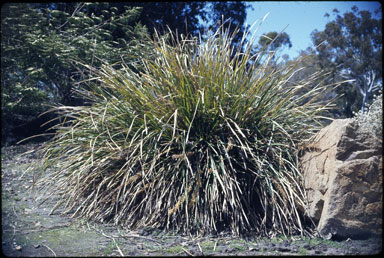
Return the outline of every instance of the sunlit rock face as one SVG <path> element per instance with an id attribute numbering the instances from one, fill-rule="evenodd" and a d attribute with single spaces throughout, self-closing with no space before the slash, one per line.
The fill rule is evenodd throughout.
<path id="1" fill-rule="evenodd" d="M 339 119 L 333 121 L 330 125 L 324 128 L 317 134 L 303 151 L 301 158 L 301 168 L 304 174 L 304 183 L 308 200 L 307 211 L 316 224 L 319 232 L 322 236 L 333 236 L 341 238 L 350 238 L 355 239 L 364 238 L 375 235 L 382 235 L 382 204 L 383 200 L 382 171 L 383 164 L 382 155 L 382 141 L 372 135 L 359 132 L 357 123 L 352 119 Z"/>

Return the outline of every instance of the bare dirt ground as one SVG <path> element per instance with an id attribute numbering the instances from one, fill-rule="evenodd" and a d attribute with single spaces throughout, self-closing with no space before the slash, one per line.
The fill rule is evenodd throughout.
<path id="1" fill-rule="evenodd" d="M 30 144 L 26 145 L 1 148 L 2 241 L 2 253 L 7 256 L 18 257 L 86 256 L 227 256 L 292 255 L 367 255 L 378 254 L 382 252 L 382 239 L 373 238 L 364 240 L 331 241 L 318 238 L 306 238 L 297 236 L 287 237 L 278 237 L 271 239 L 257 237 L 246 239 L 237 238 L 227 235 L 212 237 L 195 237 L 180 235 L 149 229 L 144 229 L 136 231 L 127 230 L 115 225 L 94 223 L 88 221 L 70 218 L 59 214 L 59 210 L 51 215 L 48 215 L 53 206 L 54 196 L 48 201 L 39 206 L 34 201 L 34 195 L 30 188 L 34 176 L 30 173 L 24 173 L 28 166 L 37 159 L 32 154 L 25 156 L 21 154 L 37 146 Z"/>

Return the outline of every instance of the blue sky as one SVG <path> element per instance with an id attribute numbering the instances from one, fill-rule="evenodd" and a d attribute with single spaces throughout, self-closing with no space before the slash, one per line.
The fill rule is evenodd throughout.
<path id="1" fill-rule="evenodd" d="M 256 32 L 256 38 L 265 33 L 273 31 L 281 32 L 288 24 L 288 27 L 284 30 L 290 37 L 292 48 L 285 47 L 280 54 L 288 54 L 291 59 L 298 56 L 299 50 L 304 50 L 308 47 L 313 45 L 310 36 L 311 32 L 316 29 L 320 31 L 325 29 L 325 25 L 334 19 L 332 9 L 337 8 L 342 16 L 345 12 L 350 11 L 352 6 L 356 5 L 359 10 L 368 10 L 372 12 L 381 6 L 380 2 L 370 1 L 284 1 L 248 1 L 247 4 L 251 4 L 254 10 L 248 7 L 246 23 L 251 25 L 257 20 L 260 22 L 267 13 L 270 13 Z M 324 17 L 325 12 L 331 15 L 329 18 Z"/>

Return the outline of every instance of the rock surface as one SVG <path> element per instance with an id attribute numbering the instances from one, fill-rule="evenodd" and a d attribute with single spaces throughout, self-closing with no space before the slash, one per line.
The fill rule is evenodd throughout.
<path id="1" fill-rule="evenodd" d="M 304 173 L 304 183 L 308 200 L 308 213 L 317 225 L 317 229 L 322 236 L 358 239 L 374 235 L 382 235 L 382 204 L 383 200 L 382 171 L 383 162 L 382 157 L 382 141 L 368 134 L 357 134 L 357 124 L 351 119 L 339 119 L 333 121 L 330 125 L 324 128 L 304 147 L 301 159 L 301 167 Z"/>

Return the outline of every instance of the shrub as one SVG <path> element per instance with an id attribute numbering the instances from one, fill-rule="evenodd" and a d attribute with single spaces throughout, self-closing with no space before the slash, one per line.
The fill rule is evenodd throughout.
<path id="1" fill-rule="evenodd" d="M 228 230 L 237 235 L 253 231 L 263 234 L 305 232 L 302 225 L 304 196 L 295 145 L 304 137 L 319 129 L 318 119 L 323 111 L 329 108 L 328 104 L 315 102 L 325 88 L 319 84 L 302 95 L 295 94 L 302 88 L 323 78 L 317 73 L 296 84 L 290 82 L 297 64 L 283 65 L 271 65 L 273 53 L 263 52 L 251 56 L 253 41 L 245 45 L 246 33 L 241 44 L 235 47 L 231 43 L 237 32 L 230 34 L 222 26 L 216 31 L 206 35 L 205 39 L 179 36 L 171 32 L 165 37 L 157 35 L 152 43 L 156 53 L 155 59 L 143 57 L 144 72 L 137 74 L 127 67 L 119 71 L 106 64 L 98 70 L 85 66 L 94 72 L 94 78 L 88 82 L 91 90 L 80 93 L 90 101 L 90 105 L 81 107 L 60 106 L 54 109 L 64 121 L 56 127 L 57 133 L 42 151 L 45 169 L 59 165 L 53 176 L 49 174 L 40 181 L 47 191 L 58 193 L 62 197 L 55 208 L 63 203 L 66 212 L 73 212 L 73 216 L 80 216 L 99 221 L 111 221 L 132 228 L 148 226 L 191 233 L 211 233 Z"/>
<path id="2" fill-rule="evenodd" d="M 357 113 L 355 115 L 354 119 L 358 125 L 358 132 L 372 135 L 372 136 L 376 137 L 380 140 L 382 140 L 382 128 L 383 116 L 382 111 L 383 107 L 382 102 L 382 96 L 383 98 L 382 92 L 374 97 L 372 104 L 366 107 L 367 111 L 363 112 L 361 110 Z"/>

